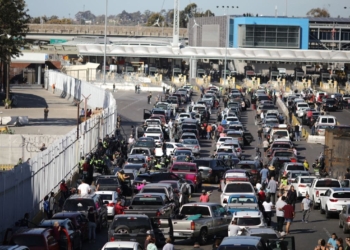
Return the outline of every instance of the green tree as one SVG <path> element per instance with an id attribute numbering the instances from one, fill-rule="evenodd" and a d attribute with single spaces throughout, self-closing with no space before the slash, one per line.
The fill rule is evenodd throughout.
<path id="1" fill-rule="evenodd" d="M 207 10 L 201 14 L 203 15 L 201 16 L 206 17 L 215 16 L 215 15 L 212 11 L 208 9 L 209 10 Z"/>
<path id="2" fill-rule="evenodd" d="M 314 8 L 312 9 L 306 13 L 307 16 L 318 17 L 330 17 L 330 14 L 327 9 L 323 8 L 322 9 L 320 8 Z"/>
<path id="3" fill-rule="evenodd" d="M 149 26 L 162 27 L 162 22 L 165 20 L 163 16 L 158 13 L 153 13 L 148 19 L 146 25 L 147 26 Z M 156 25 L 156 24 L 158 20 L 158 25 Z"/>
<path id="4" fill-rule="evenodd" d="M 24 0 L 0 0 L 0 58 L 1 62 L 5 62 L 6 64 L 10 64 L 11 57 L 19 56 L 21 53 L 21 49 L 26 43 L 24 39 L 28 31 L 28 24 L 30 20 L 30 17 L 27 13 L 26 5 Z M 8 67 L 6 67 L 6 78 L 7 82 L 6 91 L 6 99 L 10 98 L 9 97 L 9 90 L 8 86 L 9 82 L 8 75 Z"/>

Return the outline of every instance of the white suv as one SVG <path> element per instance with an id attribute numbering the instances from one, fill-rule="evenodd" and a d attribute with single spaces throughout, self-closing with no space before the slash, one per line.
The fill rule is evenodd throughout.
<path id="1" fill-rule="evenodd" d="M 350 198 L 350 188 L 329 188 L 325 193 L 320 195 L 320 211 L 323 215 L 324 212 L 326 214 L 326 218 L 329 218 L 331 213 L 335 214 L 339 214 L 339 213 L 343 208 L 344 205 L 347 205 Z"/>
<path id="2" fill-rule="evenodd" d="M 258 210 L 254 211 L 238 211 L 233 214 L 231 223 L 228 227 L 228 236 L 237 236 L 235 235 L 231 235 L 230 232 L 230 228 L 233 220 L 237 219 L 237 226 L 238 226 L 242 229 L 247 227 L 250 228 L 257 228 L 266 227 L 266 224 L 262 212 Z"/>

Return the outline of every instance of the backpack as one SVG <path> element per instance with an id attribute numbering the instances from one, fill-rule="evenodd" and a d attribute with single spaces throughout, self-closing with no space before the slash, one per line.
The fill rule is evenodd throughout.
<path id="1" fill-rule="evenodd" d="M 189 195 L 189 191 L 187 185 L 188 184 L 183 184 L 184 186 L 182 189 L 182 194 L 187 195 Z"/>

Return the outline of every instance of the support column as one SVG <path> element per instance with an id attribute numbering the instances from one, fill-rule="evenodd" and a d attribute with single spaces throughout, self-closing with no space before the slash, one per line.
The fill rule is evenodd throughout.
<path id="1" fill-rule="evenodd" d="M 174 0 L 174 13 L 173 30 L 173 41 L 172 46 L 174 47 L 178 47 L 179 45 L 179 18 L 180 20 L 179 4 L 180 0 Z"/>
<path id="2" fill-rule="evenodd" d="M 41 82 L 42 74 L 42 65 L 40 64 L 38 65 L 37 66 L 37 75 L 38 73 L 37 78 L 37 84 L 40 85 L 42 81 Z"/>
<path id="3" fill-rule="evenodd" d="M 190 79 L 189 80 L 190 84 L 191 84 L 196 81 L 197 75 L 197 59 L 193 58 L 191 58 L 190 61 L 190 76 L 189 74 Z"/>

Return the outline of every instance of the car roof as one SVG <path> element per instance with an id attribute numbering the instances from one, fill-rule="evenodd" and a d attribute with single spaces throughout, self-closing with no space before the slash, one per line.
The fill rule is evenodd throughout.
<path id="1" fill-rule="evenodd" d="M 39 235 L 45 233 L 45 231 L 50 230 L 47 228 L 43 228 L 37 227 L 39 228 L 24 228 L 20 229 L 17 231 L 16 231 L 15 235 L 21 234 L 22 236 L 23 234 L 32 235 L 32 234 Z"/>
<path id="2" fill-rule="evenodd" d="M 350 188 L 329 188 L 331 189 L 335 192 L 345 191 L 346 192 L 350 192 Z"/>
<path id="3" fill-rule="evenodd" d="M 174 164 L 179 165 L 191 165 L 195 166 L 196 164 L 197 163 L 189 162 L 174 162 L 173 165 L 176 165 Z"/>
<path id="4" fill-rule="evenodd" d="M 234 213 L 234 216 L 237 217 L 252 216 L 260 216 L 263 214 L 258 210 L 247 210 L 245 211 L 238 211 Z"/>
<path id="5" fill-rule="evenodd" d="M 248 170 L 240 169 L 231 169 L 229 170 L 228 170 L 224 173 L 246 173 L 247 171 Z"/>
<path id="6" fill-rule="evenodd" d="M 230 237 L 225 237 L 222 241 L 220 245 L 220 246 L 225 245 L 257 245 L 260 241 L 261 238 L 260 237 L 250 236 L 228 236 Z"/>
<path id="7" fill-rule="evenodd" d="M 95 191 L 96 194 L 109 194 L 118 193 L 116 191 Z"/>
<path id="8" fill-rule="evenodd" d="M 149 197 L 156 196 L 160 196 L 164 199 L 166 198 L 166 194 L 162 193 L 150 193 L 144 192 L 146 193 L 140 193 L 136 194 L 133 198 L 138 197 L 151 196 Z M 144 187 L 147 187 L 148 183 L 147 185 Z"/>
<path id="9" fill-rule="evenodd" d="M 124 172 L 127 173 L 133 173 L 137 171 L 134 169 L 124 169 Z"/>
<path id="10" fill-rule="evenodd" d="M 248 228 L 247 231 L 252 234 L 276 234 L 276 231 L 274 229 L 266 227 L 267 228 Z"/>
<path id="11" fill-rule="evenodd" d="M 144 186 L 145 188 L 150 187 L 148 188 L 157 187 L 164 187 L 166 188 L 172 185 L 169 183 L 151 183 L 147 184 L 146 186 Z"/>
<path id="12" fill-rule="evenodd" d="M 243 160 L 245 161 L 241 161 L 236 164 L 257 164 L 257 162 L 253 160 Z"/>

